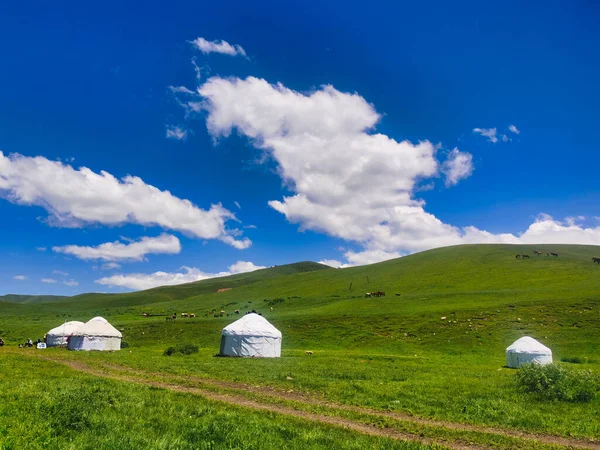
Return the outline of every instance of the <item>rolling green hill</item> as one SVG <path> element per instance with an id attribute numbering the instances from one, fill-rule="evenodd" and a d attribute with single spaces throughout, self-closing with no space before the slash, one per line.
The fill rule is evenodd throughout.
<path id="1" fill-rule="evenodd" d="M 0 297 L 0 302 L 19 303 L 40 303 L 55 302 L 67 299 L 69 298 L 64 296 L 42 295 L 22 295 L 8 294 Z"/>
<path id="2" fill-rule="evenodd" d="M 583 364 L 566 364 L 600 373 L 600 267 L 590 259 L 600 255 L 600 247 L 564 245 L 468 245 L 440 248 L 368 266 L 335 269 L 309 262 L 271 268 L 249 273 L 126 294 L 86 294 L 50 303 L 0 303 L 0 335 L 11 345 L 41 335 L 64 320 L 86 320 L 100 314 L 121 330 L 129 349 L 114 354 L 69 352 L 50 350 L 45 354 L 95 364 L 107 362 L 154 373 L 197 376 L 309 393 L 339 403 L 407 413 L 421 417 L 514 428 L 566 436 L 600 437 L 600 398 L 588 404 L 550 403 L 517 392 L 512 371 L 504 368 L 504 349 L 519 337 L 530 335 L 553 349 L 555 361 L 579 361 Z M 218 352 L 221 329 L 239 317 L 234 310 L 260 312 L 283 333 L 282 358 L 276 360 L 212 358 Z M 198 344 L 201 353 L 187 357 L 164 357 L 166 347 L 180 343 Z M 167 321 L 161 316 L 193 311 L 197 318 Z M 385 298 L 365 298 L 366 292 L 386 291 Z M 529 254 L 529 259 L 515 259 L 516 254 Z M 314 351 L 314 356 L 306 357 L 305 350 Z M 534 256 L 534 250 L 544 251 L 542 256 Z M 545 253 L 559 253 L 556 258 Z"/>

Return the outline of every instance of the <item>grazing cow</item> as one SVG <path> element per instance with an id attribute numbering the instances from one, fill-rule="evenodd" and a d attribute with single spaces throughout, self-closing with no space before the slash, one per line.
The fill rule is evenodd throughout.
<path id="1" fill-rule="evenodd" d="M 145 312 L 143 312 L 142 316 L 144 317 L 148 317 L 149 314 Z"/>
<path id="2" fill-rule="evenodd" d="M 599 264 L 600 266 L 600 258 L 596 257 L 592 257 L 592 261 L 595 263 Z"/>
<path id="3" fill-rule="evenodd" d="M 270 312 L 273 312 L 273 307 L 270 307 Z"/>
<path id="4" fill-rule="evenodd" d="M 542 252 L 540 251 L 535 251 L 533 252 L 537 255 L 542 255 Z"/>
<path id="5" fill-rule="evenodd" d="M 520 259 L 521 257 L 520 253 L 519 255 L 518 253 L 515 257 L 516 259 Z"/>
<path id="6" fill-rule="evenodd" d="M 220 311 L 220 316 L 224 316 L 225 315 L 225 311 L 223 310 Z"/>
<path id="7" fill-rule="evenodd" d="M 182 318 L 184 317 L 188 317 L 188 313 L 182 313 L 180 314 Z"/>
<path id="8" fill-rule="evenodd" d="M 558 257 L 558 254 L 556 253 L 551 253 L 552 256 L 557 257 Z"/>
<path id="9" fill-rule="evenodd" d="M 240 314 L 240 310 L 238 309 L 237 309 L 233 312 L 236 314 Z"/>
<path id="10" fill-rule="evenodd" d="M 401 294 L 396 292 L 395 295 L 396 296 L 401 296 Z"/>
<path id="11" fill-rule="evenodd" d="M 529 255 L 522 255 L 522 258 L 525 259 L 527 258 L 528 260 L 530 258 Z"/>
<path id="12" fill-rule="evenodd" d="M 306 354 L 310 356 L 311 355 L 313 355 L 313 351 L 306 351 Z"/>
<path id="13" fill-rule="evenodd" d="M 172 317 L 172 320 L 175 320 L 177 316 L 175 312 Z"/>
<path id="14" fill-rule="evenodd" d="M 369 298 L 373 295 L 371 293 L 367 292 L 365 295 L 366 298 Z"/>
<path id="15" fill-rule="evenodd" d="M 189 316 L 191 318 L 195 318 L 195 316 L 196 318 L 195 313 L 190 313 Z"/>

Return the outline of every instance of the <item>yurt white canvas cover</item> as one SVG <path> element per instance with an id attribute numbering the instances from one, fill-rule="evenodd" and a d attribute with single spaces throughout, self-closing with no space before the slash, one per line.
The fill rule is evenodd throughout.
<path id="1" fill-rule="evenodd" d="M 67 345 L 67 338 L 75 331 L 79 328 L 85 324 L 79 321 L 69 321 L 49 331 L 46 335 L 46 343 L 48 347 L 65 346 Z"/>
<path id="2" fill-rule="evenodd" d="M 222 335 L 220 349 L 220 356 L 245 357 L 281 357 L 281 348 L 282 336 L 281 332 L 260 315 L 252 313 L 244 316 L 226 327 L 222 331 Z"/>
<path id="3" fill-rule="evenodd" d="M 506 349 L 506 356 L 507 366 L 513 368 L 517 368 L 524 364 L 533 363 L 543 365 L 552 363 L 552 352 L 550 349 L 531 337 L 522 337 L 516 341 Z"/>
<path id="4" fill-rule="evenodd" d="M 72 333 L 68 341 L 68 350 L 88 350 L 109 351 L 120 350 L 122 334 L 105 319 L 101 317 L 95 317 L 83 325 Z"/>

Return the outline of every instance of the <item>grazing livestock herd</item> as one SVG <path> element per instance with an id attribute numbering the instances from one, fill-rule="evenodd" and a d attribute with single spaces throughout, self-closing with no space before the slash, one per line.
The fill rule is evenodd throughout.
<path id="1" fill-rule="evenodd" d="M 525 254 L 518 254 L 514 257 L 517 259 L 529 259 L 530 257 L 529 255 Z M 550 252 L 552 253 L 545 253 L 546 256 L 550 256 L 557 257 L 559 256 L 558 253 Z M 544 254 L 544 252 L 534 250 L 534 254 L 538 256 L 540 256 Z"/>
<path id="2" fill-rule="evenodd" d="M 385 297 L 385 292 L 379 291 L 375 292 L 370 292 L 372 293 L 367 292 L 365 295 L 366 298 L 375 297 Z"/>

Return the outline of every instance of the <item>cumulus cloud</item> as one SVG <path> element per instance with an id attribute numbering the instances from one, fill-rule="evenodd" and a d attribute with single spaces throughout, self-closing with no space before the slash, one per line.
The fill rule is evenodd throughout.
<path id="1" fill-rule="evenodd" d="M 319 261 L 320 264 L 322 264 L 335 268 L 342 268 L 347 266 L 339 260 L 327 259 L 326 259 L 324 260 Z"/>
<path id="2" fill-rule="evenodd" d="M 40 281 L 44 283 L 53 284 L 57 283 L 57 280 L 50 278 L 42 278 Z"/>
<path id="3" fill-rule="evenodd" d="M 163 272 L 161 271 L 147 274 L 143 273 L 121 274 L 105 277 L 95 281 L 96 283 L 113 287 L 123 287 L 134 290 L 141 290 L 148 289 L 160 286 L 181 284 L 198 281 L 211 278 L 222 277 L 230 275 L 254 271 L 265 268 L 265 266 L 260 266 L 248 261 L 239 261 L 229 266 L 228 271 L 216 273 L 206 273 L 194 267 L 182 267 L 179 272 Z"/>
<path id="4" fill-rule="evenodd" d="M 473 170 L 472 156 L 470 153 L 462 152 L 457 148 L 456 148 L 451 151 L 446 160 L 441 167 L 441 172 L 445 175 L 446 179 L 445 184 L 449 186 L 457 185 L 460 180 L 468 177 L 472 174 Z"/>
<path id="5" fill-rule="evenodd" d="M 175 126 L 167 125 L 166 128 L 166 132 L 165 137 L 169 139 L 178 140 L 185 140 L 188 136 L 188 130 L 180 126 Z"/>
<path id="6" fill-rule="evenodd" d="M 230 44 L 226 41 L 220 40 L 209 41 L 201 37 L 199 37 L 194 40 L 190 41 L 193 46 L 199 50 L 204 54 L 215 53 L 223 54 L 233 56 L 241 56 L 246 57 L 246 53 L 244 49 L 239 45 L 234 45 Z"/>
<path id="7" fill-rule="evenodd" d="M 24 275 L 17 275 L 12 278 L 15 280 L 20 281 L 24 281 L 28 279 L 28 277 Z"/>
<path id="8" fill-rule="evenodd" d="M 114 262 L 109 262 L 111 263 L 106 263 L 101 266 L 101 269 L 104 270 L 114 270 L 122 268 L 120 267 L 122 266 L 118 263 Z"/>
<path id="9" fill-rule="evenodd" d="M 473 132 L 480 134 L 482 136 L 487 137 L 490 142 L 494 143 L 498 142 L 497 133 L 497 129 L 495 128 L 475 128 L 474 127 Z"/>
<path id="10" fill-rule="evenodd" d="M 515 134 L 520 134 L 520 130 L 514 125 L 510 125 L 509 127 L 509 131 Z"/>
<path id="11" fill-rule="evenodd" d="M 17 154 L 6 156 L 0 150 L 0 196 L 15 204 L 39 206 L 47 210 L 49 223 L 56 226 L 73 227 L 96 223 L 107 225 L 116 225 L 131 223 L 147 226 L 158 226 L 172 230 L 176 230 L 201 239 L 218 239 L 241 250 L 252 245 L 248 238 L 238 239 L 233 238 L 234 230 L 228 230 L 225 225 L 229 221 L 237 221 L 235 215 L 220 204 L 214 204 L 207 210 L 201 209 L 188 200 L 182 199 L 146 183 L 141 178 L 128 175 L 120 180 L 106 171 L 96 173 L 85 167 L 76 170 L 70 165 L 40 157 L 27 157 Z"/>
<path id="12" fill-rule="evenodd" d="M 137 241 L 123 243 L 118 241 L 105 243 L 99 245 L 95 247 L 71 245 L 53 247 L 53 251 L 71 255 L 83 260 L 94 260 L 115 261 L 120 260 L 139 261 L 144 260 L 145 256 L 149 254 L 176 254 L 181 252 L 181 245 L 179 239 L 173 235 L 163 234 L 157 237 L 143 237 Z"/>
<path id="13" fill-rule="evenodd" d="M 278 173 L 292 194 L 279 200 L 270 200 L 268 204 L 302 229 L 309 229 L 360 244 L 362 251 L 349 251 L 344 254 L 348 265 L 367 264 L 435 247 L 471 243 L 522 243 L 535 236 L 536 242 L 600 242 L 596 229 L 584 229 L 579 233 L 568 225 L 552 219 L 537 221 L 521 234 L 491 233 L 473 226 L 457 227 L 443 222 L 425 210 L 425 202 L 414 197 L 422 180 L 444 174 L 448 186 L 471 174 L 473 167 L 471 154 L 454 149 L 441 166 L 436 159 L 437 146 L 426 140 L 415 144 L 408 141 L 400 141 L 373 131 L 380 117 L 374 107 L 358 94 L 340 92 L 330 85 L 307 93 L 296 92 L 280 84 L 273 85 L 262 79 L 251 77 L 245 79 L 212 77 L 198 88 L 199 99 L 193 99 L 184 105 L 188 111 L 205 111 L 208 131 L 216 139 L 228 137 L 234 130 L 249 138 L 253 146 L 276 161 Z M 473 130 L 494 142 L 498 141 L 497 128 Z"/>

